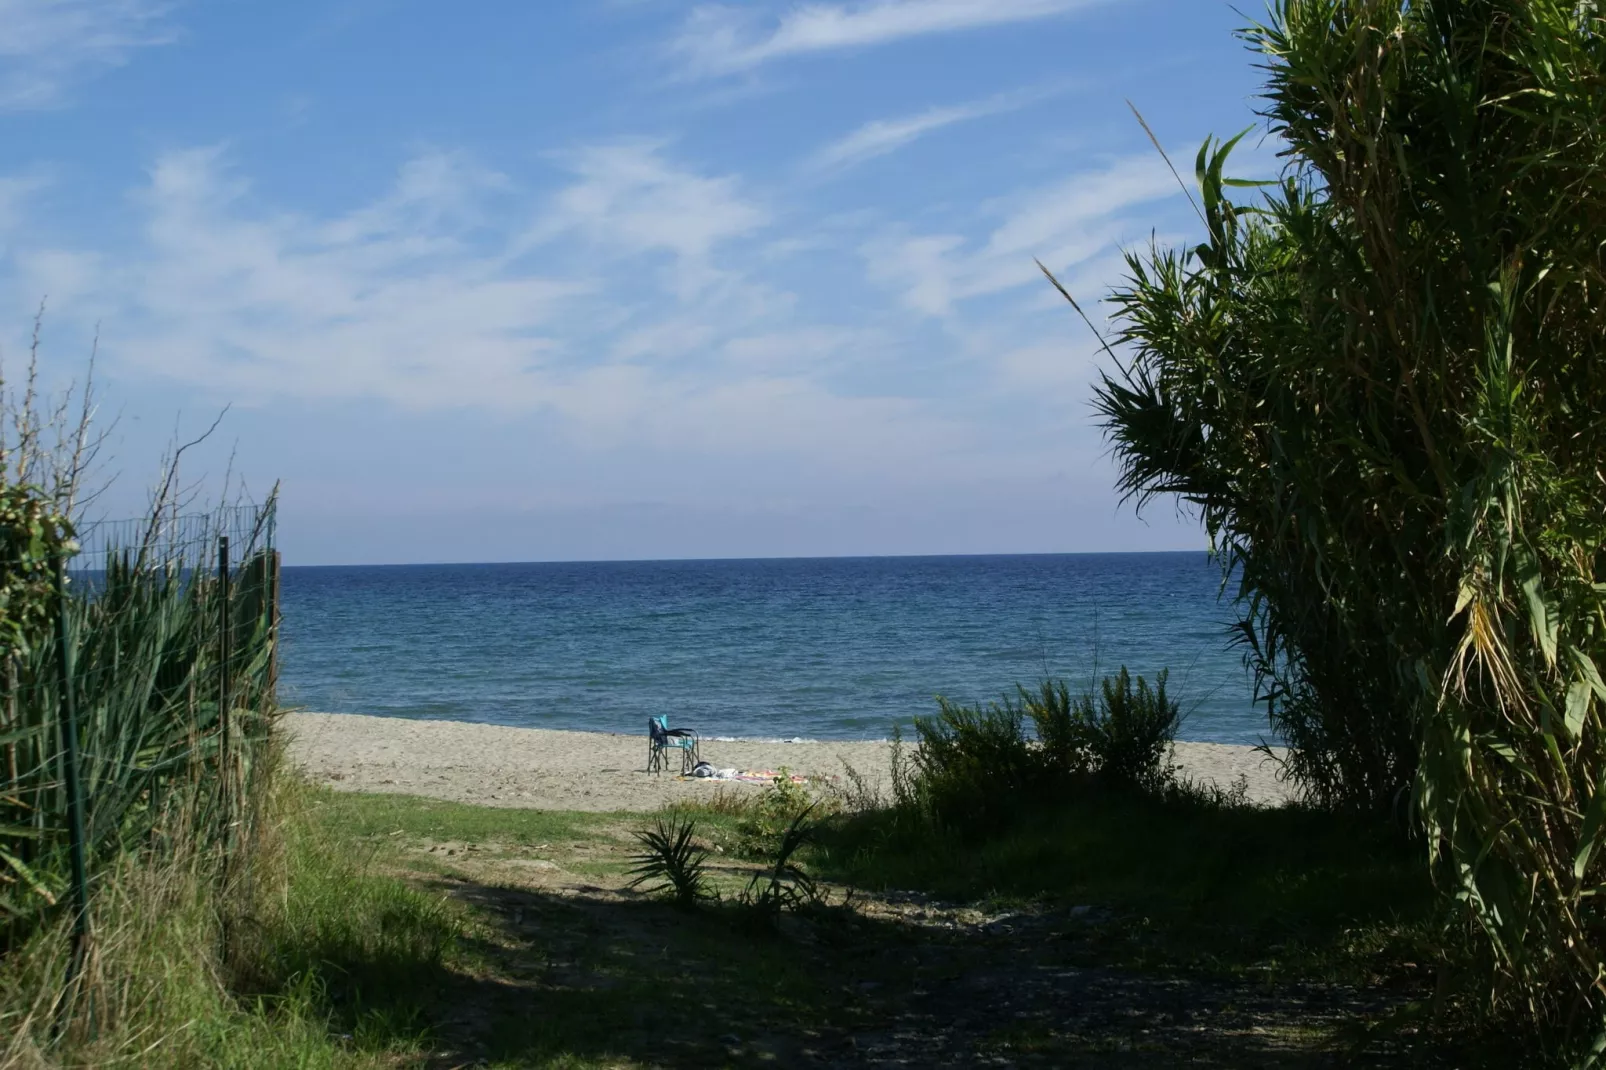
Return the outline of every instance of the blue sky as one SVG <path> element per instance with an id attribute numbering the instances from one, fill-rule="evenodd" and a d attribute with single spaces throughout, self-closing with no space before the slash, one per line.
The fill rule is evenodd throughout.
<path id="1" fill-rule="evenodd" d="M 1257 72 L 1231 31 L 1243 18 L 1216 0 L 919 0 L 714 4 L 643 0 L 564 2 L 0 0 L 0 344 L 14 374 L 39 300 L 48 298 L 42 354 L 54 382 L 79 374 L 98 325 L 99 377 L 120 477 L 104 508 L 134 512 L 165 441 L 233 407 L 190 473 L 216 481 L 230 462 L 254 492 L 283 479 L 282 543 L 292 563 L 1172 549 L 1203 546 L 1197 526 L 1160 503 L 1138 518 L 1113 495 L 1111 464 L 1087 403 L 1099 355 L 1089 333 L 1035 271 L 1038 256 L 1092 303 L 1120 274 L 1121 248 L 1190 237 L 1192 212 L 1125 103 L 1130 99 L 1185 162 L 1205 136 L 1251 125 Z"/>

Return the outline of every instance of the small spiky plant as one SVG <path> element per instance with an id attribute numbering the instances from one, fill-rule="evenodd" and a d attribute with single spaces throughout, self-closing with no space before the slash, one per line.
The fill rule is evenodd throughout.
<path id="1" fill-rule="evenodd" d="M 767 871 L 755 874 L 741 897 L 742 904 L 756 909 L 760 915 L 772 919 L 784 911 L 825 905 L 824 896 L 816 881 L 792 860 L 793 855 L 814 835 L 814 825 L 806 821 L 815 807 L 811 805 L 794 817 L 781 840 L 774 865 Z"/>
<path id="2" fill-rule="evenodd" d="M 644 850 L 631 858 L 634 864 L 630 871 L 634 876 L 629 888 L 643 887 L 650 894 L 669 892 L 676 904 L 689 909 L 716 896 L 708 886 L 705 864 L 709 851 L 695 843 L 696 825 L 693 820 L 679 816 L 658 817 L 653 827 L 634 833 Z"/>

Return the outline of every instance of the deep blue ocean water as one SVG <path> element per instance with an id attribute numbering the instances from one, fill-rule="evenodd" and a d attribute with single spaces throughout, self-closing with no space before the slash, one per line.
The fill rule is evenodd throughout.
<path id="1" fill-rule="evenodd" d="M 979 701 L 1050 674 L 1081 683 L 1124 663 L 1136 674 L 1171 668 L 1170 688 L 1188 713 L 1183 739 L 1253 744 L 1267 734 L 1264 712 L 1251 705 L 1250 681 L 1225 635 L 1233 607 L 1217 598 L 1221 573 L 1202 553 L 1111 554 L 336 567 L 287 567 L 282 582 L 284 629 L 282 700 L 308 709 L 570 729 L 639 732 L 648 715 L 662 713 L 709 736 L 838 739 L 886 738 L 894 725 L 935 709 L 933 696 Z"/>

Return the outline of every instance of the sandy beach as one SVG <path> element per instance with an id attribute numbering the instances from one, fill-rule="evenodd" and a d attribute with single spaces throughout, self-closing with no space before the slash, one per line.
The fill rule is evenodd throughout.
<path id="1" fill-rule="evenodd" d="M 706 798 L 719 791 L 757 791 L 760 784 L 701 781 L 645 774 L 646 744 L 644 736 L 512 727 L 299 711 L 285 716 L 292 761 L 311 781 L 342 790 L 409 794 L 488 806 L 589 811 L 651 811 L 673 801 Z M 701 756 L 716 766 L 746 770 L 785 770 L 810 776 L 834 777 L 845 786 L 849 767 L 881 792 L 888 792 L 891 746 L 886 742 L 704 740 Z M 1251 747 L 1178 742 L 1175 757 L 1182 777 L 1229 787 L 1240 775 L 1247 780 L 1250 801 L 1277 804 L 1290 797 L 1288 787 L 1276 779 L 1274 764 Z"/>

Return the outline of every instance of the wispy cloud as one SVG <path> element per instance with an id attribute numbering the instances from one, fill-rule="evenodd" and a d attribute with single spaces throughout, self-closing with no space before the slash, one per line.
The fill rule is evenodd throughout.
<path id="1" fill-rule="evenodd" d="M 122 65 L 137 49 L 171 42 L 177 33 L 164 19 L 172 5 L 161 0 L 0 0 L 0 109 L 23 110 L 53 107 L 62 103 L 73 84 L 100 71 Z"/>
<path id="2" fill-rule="evenodd" d="M 144 223 L 143 242 L 113 258 L 49 248 L 21 250 L 11 257 L 12 286 L 22 293 L 55 286 L 69 298 L 52 306 L 103 324 L 108 370 L 171 382 L 237 402 L 376 400 L 409 409 L 531 416 L 572 444 L 600 451 L 634 450 L 653 457 L 785 456 L 816 471 L 855 472 L 936 465 L 935 456 L 967 447 L 970 433 L 933 413 L 920 397 L 841 389 L 832 378 L 843 367 L 862 369 L 886 353 L 888 342 L 879 332 L 807 320 L 790 295 L 754 276 L 768 238 L 756 233 L 770 218 L 733 177 L 700 173 L 647 143 L 594 145 L 565 157 L 574 179 L 551 193 L 535 194 L 455 153 L 426 153 L 402 166 L 389 191 L 345 213 L 319 217 L 271 209 L 217 147 L 168 153 L 157 160 L 133 204 Z M 540 219 L 534 245 L 516 220 Z M 681 276 L 699 269 L 706 284 L 688 288 Z M 668 270 L 645 270 L 667 256 Z"/>
<path id="3" fill-rule="evenodd" d="M 1033 258 L 1060 272 L 1108 253 L 1121 238 L 1140 226 L 1127 214 L 1130 208 L 1179 194 L 1178 186 L 1158 155 L 1151 152 L 1121 158 L 1057 184 L 1007 198 L 997 206 L 1004 216 L 979 244 L 959 234 L 881 236 L 863 246 L 870 278 L 899 291 L 907 307 L 930 316 L 948 316 L 958 302 L 1041 281 Z"/>
<path id="4" fill-rule="evenodd" d="M 377 397 L 410 406 L 519 405 L 557 344 L 549 329 L 563 307 L 584 294 L 576 281 L 506 271 L 499 249 L 479 249 L 470 240 L 475 200 L 500 179 L 450 155 L 425 155 L 403 167 L 391 192 L 373 203 L 335 218 L 319 219 L 253 209 L 249 190 L 217 148 L 171 152 L 158 160 L 136 201 L 145 218 L 145 247 L 130 254 L 125 268 L 104 275 L 95 301 L 119 336 L 116 356 L 141 370 L 246 400 L 274 397 Z"/>
<path id="5" fill-rule="evenodd" d="M 819 172 L 839 171 L 895 151 L 920 138 L 955 124 L 1011 112 L 1064 90 L 1034 90 L 999 95 L 961 105 L 934 107 L 913 115 L 868 121 L 844 137 L 818 150 L 809 160 L 809 168 Z"/>
<path id="6" fill-rule="evenodd" d="M 777 59 L 820 52 L 867 47 L 915 37 L 1050 18 L 1100 3 L 1106 0 L 869 0 L 861 3 L 816 3 L 790 9 L 774 20 L 766 20 L 749 9 L 720 5 L 703 5 L 693 10 L 671 48 L 692 75 L 713 76 L 745 71 Z"/>
<path id="7" fill-rule="evenodd" d="M 705 259 L 717 243 L 746 233 L 767 221 L 764 209 L 741 195 L 736 178 L 728 176 L 706 176 L 674 166 L 664 157 L 662 142 L 637 140 L 588 147 L 568 155 L 565 160 L 578 179 L 557 196 L 540 232 L 549 233 L 574 230 L 594 241 L 630 253 L 665 251 L 686 259 Z"/>

